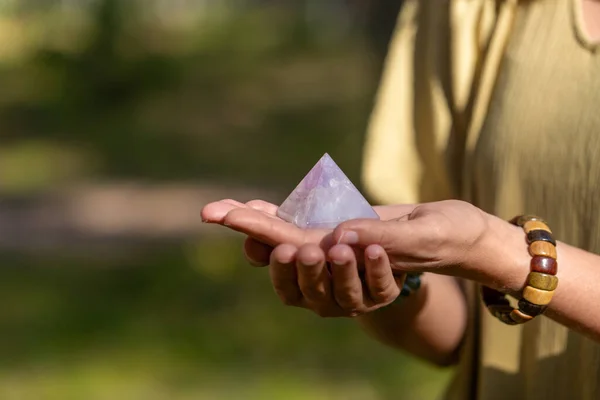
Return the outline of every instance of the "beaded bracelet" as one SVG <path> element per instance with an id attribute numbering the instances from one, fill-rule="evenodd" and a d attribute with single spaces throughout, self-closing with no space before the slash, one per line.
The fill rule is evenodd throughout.
<path id="1" fill-rule="evenodd" d="M 410 296 L 417 291 L 418 291 L 421 286 L 421 278 L 422 272 L 412 272 L 407 274 L 402 289 L 400 293 L 396 298 L 390 305 L 396 304 L 400 304 L 404 299 Z"/>
<path id="2" fill-rule="evenodd" d="M 513 308 L 504 294 L 488 287 L 482 286 L 482 298 L 489 312 L 505 324 L 512 325 L 522 324 L 531 320 L 535 317 L 544 313 L 553 296 L 558 284 L 557 271 L 557 259 L 556 242 L 549 227 L 545 221 L 533 215 L 523 215 L 514 218 L 509 222 L 522 228 L 525 231 L 529 252 L 532 257 L 530 264 L 531 271 L 528 276 L 526 285 L 523 291 L 523 295 L 518 304 L 518 308 Z"/>
<path id="3" fill-rule="evenodd" d="M 408 273 L 406 277 L 401 291 L 399 297 L 406 297 L 410 296 L 414 292 L 415 292 L 420 288 L 421 284 L 421 278 L 422 273 L 418 272 L 419 273 Z"/>

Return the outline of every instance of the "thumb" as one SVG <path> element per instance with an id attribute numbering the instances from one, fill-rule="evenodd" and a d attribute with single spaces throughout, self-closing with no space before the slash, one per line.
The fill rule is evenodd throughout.
<path id="1" fill-rule="evenodd" d="M 357 219 L 344 222 L 337 226 L 333 233 L 333 240 L 337 243 L 345 244 L 353 246 L 365 247 L 373 244 L 377 244 L 384 248 L 388 252 L 396 249 L 401 242 L 403 246 L 409 245 L 411 237 L 412 225 L 410 221 L 405 221 L 393 220 L 385 221 L 370 219 Z"/>

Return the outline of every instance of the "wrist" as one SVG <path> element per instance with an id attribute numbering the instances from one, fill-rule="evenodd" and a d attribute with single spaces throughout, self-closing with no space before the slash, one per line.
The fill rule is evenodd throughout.
<path id="1" fill-rule="evenodd" d="M 510 295 L 518 296 L 526 284 L 531 257 L 529 254 L 526 239 L 522 229 L 511 224 L 493 215 L 486 214 L 486 231 L 474 250 L 470 252 L 470 256 L 467 262 L 470 278 L 481 284 Z"/>

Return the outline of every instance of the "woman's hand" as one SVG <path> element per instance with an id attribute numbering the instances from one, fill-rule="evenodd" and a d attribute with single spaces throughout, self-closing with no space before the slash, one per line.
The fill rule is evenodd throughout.
<path id="1" fill-rule="evenodd" d="M 450 275 L 482 282 L 486 267 L 490 266 L 489 260 L 496 256 L 501 257 L 503 253 L 499 245 L 503 241 L 494 235 L 494 229 L 490 229 L 490 223 L 497 224 L 499 220 L 466 202 L 454 200 L 419 204 L 405 217 L 385 221 L 370 220 L 364 219 L 347 221 L 339 225 L 332 234 L 332 241 L 362 248 L 374 244 L 381 245 L 388 255 L 393 269 L 408 272 L 433 272 L 446 275 Z M 500 221 L 505 227 L 510 225 Z"/>
<path id="2" fill-rule="evenodd" d="M 380 246 L 376 245 L 367 246 L 364 252 L 364 280 L 359 274 L 358 261 L 353 250 L 348 245 L 335 245 L 325 252 L 319 245 L 308 243 L 299 248 L 290 244 L 282 244 L 276 247 L 271 254 L 269 268 L 270 275 L 274 289 L 283 303 L 287 305 L 309 309 L 322 317 L 354 317 L 375 310 L 392 302 L 399 294 L 405 275 L 394 277 L 386 254 Z"/>
<path id="3" fill-rule="evenodd" d="M 375 310 L 392 302 L 399 294 L 405 275 L 401 273 L 393 275 L 387 255 L 379 245 L 367 246 L 357 252 L 347 245 L 336 245 L 332 240 L 332 230 L 302 230 L 276 217 L 277 206 L 258 200 L 244 204 L 233 200 L 224 200 L 207 205 L 201 212 L 204 221 L 223 225 L 248 235 L 244 245 L 245 255 L 253 265 L 263 266 L 268 264 L 273 287 L 284 304 L 309 309 L 324 317 L 355 316 Z M 399 217 L 412 210 L 412 206 L 392 206 L 375 208 L 382 218 Z"/>
<path id="4" fill-rule="evenodd" d="M 203 221 L 223 225 L 247 235 L 244 245 L 244 252 L 249 262 L 255 266 L 265 266 L 269 264 L 271 252 L 276 245 L 287 243 L 299 247 L 307 243 L 319 244 L 322 249 L 327 250 L 335 244 L 332 236 L 333 230 L 303 230 L 276 217 L 277 206 L 261 200 L 254 200 L 246 203 L 242 203 L 231 199 L 227 199 L 208 204 L 203 209 L 201 214 Z M 406 219 L 416 206 L 413 205 L 394 205 L 390 206 L 379 206 L 373 207 L 382 220 L 388 220 L 395 219 L 399 220 Z M 358 258 L 362 261 L 362 253 Z"/>
<path id="5" fill-rule="evenodd" d="M 362 251 L 370 245 L 376 244 L 381 246 L 388 256 L 395 274 L 413 271 L 432 272 L 474 280 L 494 286 L 495 271 L 485 269 L 494 259 L 506 256 L 500 247 L 503 238 L 494 236 L 494 229 L 489 228 L 490 221 L 498 226 L 497 218 L 485 213 L 467 202 L 452 200 L 414 205 L 404 205 L 375 208 L 383 220 L 361 219 L 344 222 L 334 230 L 304 230 L 275 217 L 277 206 L 261 201 L 255 201 L 245 204 L 229 200 L 208 204 L 203 210 L 203 219 L 209 222 L 219 223 L 246 234 L 250 237 L 245 244 L 246 255 L 256 266 L 268 263 L 272 248 L 284 243 L 300 248 L 306 244 L 316 244 L 326 253 L 334 244 L 346 244 L 352 247 L 359 262 L 364 259 Z M 504 226 L 510 225 L 499 221 Z"/>

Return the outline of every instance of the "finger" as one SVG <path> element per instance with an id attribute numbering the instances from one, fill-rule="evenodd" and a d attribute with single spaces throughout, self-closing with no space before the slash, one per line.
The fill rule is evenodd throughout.
<path id="1" fill-rule="evenodd" d="M 243 209 L 239 208 L 230 211 L 223 219 L 223 224 L 234 230 L 244 233 L 257 239 L 262 242 L 272 246 L 276 246 L 282 243 L 289 243 L 298 247 L 304 244 L 304 237 L 305 233 L 297 227 L 284 221 L 271 218 L 259 211 L 251 209 Z"/>
<path id="2" fill-rule="evenodd" d="M 232 199 L 224 199 L 226 200 L 222 200 L 222 202 L 233 205 L 234 206 L 242 208 L 244 208 L 247 206 L 243 203 Z"/>
<path id="3" fill-rule="evenodd" d="M 309 303 L 313 304 L 315 309 L 324 308 L 334 303 L 331 294 L 331 283 L 325 261 L 325 255 L 322 249 L 314 244 L 308 244 L 301 247 L 296 256 L 296 263 L 299 287 L 304 297 Z"/>
<path id="4" fill-rule="evenodd" d="M 362 283 L 359 276 L 356 257 L 352 249 L 346 245 L 336 245 L 330 249 L 329 256 L 332 261 L 331 266 L 334 297 L 337 304 L 343 309 L 347 311 L 351 314 L 357 314 L 364 308 L 364 304 Z"/>
<path id="5" fill-rule="evenodd" d="M 271 203 L 261 200 L 253 200 L 246 203 L 246 206 L 256 210 L 261 211 L 269 215 L 276 216 L 276 213 L 279 207 Z"/>
<path id="6" fill-rule="evenodd" d="M 270 217 L 262 212 L 248 208 L 246 209 L 237 208 L 229 212 L 224 218 L 222 223 L 232 229 L 246 234 L 270 246 L 276 246 L 283 243 L 288 243 L 299 247 L 306 243 L 320 244 L 324 246 L 327 238 L 330 238 L 330 231 L 324 230 L 304 230 L 282 220 Z"/>
<path id="7" fill-rule="evenodd" d="M 365 278 L 367 286 L 367 292 L 371 300 L 376 304 L 387 304 L 393 301 L 399 295 L 400 291 L 392 271 L 387 255 L 382 247 L 378 245 L 370 245 L 365 250 Z"/>
<path id="8" fill-rule="evenodd" d="M 222 223 L 226 215 L 232 210 L 242 208 L 246 208 L 245 204 L 230 199 L 226 199 L 210 203 L 204 206 L 201 211 L 201 217 L 204 222 L 215 223 Z"/>
<path id="9" fill-rule="evenodd" d="M 396 285 L 399 289 L 399 291 L 401 291 L 403 287 L 407 276 L 406 272 L 402 272 L 404 273 L 394 273 L 394 280 L 396 284 Z"/>
<path id="10" fill-rule="evenodd" d="M 244 242 L 244 254 L 247 260 L 253 265 L 259 267 L 265 266 L 269 264 L 269 260 L 272 252 L 273 251 L 273 247 L 265 244 L 251 237 L 247 237 Z"/>
<path id="11" fill-rule="evenodd" d="M 372 244 L 378 244 L 387 252 L 392 251 L 396 252 L 403 249 L 412 249 L 418 245 L 418 239 L 422 240 L 424 236 L 416 234 L 420 233 L 413 227 L 417 224 L 410 221 L 381 221 L 366 219 L 357 219 L 342 223 L 333 231 L 333 240 L 339 243 L 362 247 L 366 247 Z"/>
<path id="12" fill-rule="evenodd" d="M 381 220 L 390 220 L 394 219 L 399 220 L 407 220 L 411 213 L 413 212 L 417 205 L 409 204 L 399 204 L 401 205 L 378 206 L 373 207 L 376 212 L 379 216 Z"/>
<path id="13" fill-rule="evenodd" d="M 303 298 L 302 293 L 298 284 L 298 279 L 295 261 L 297 252 L 297 247 L 287 244 L 283 244 L 276 247 L 271 254 L 269 271 L 272 283 L 275 291 L 284 304 L 294 306 L 301 306 Z"/>

